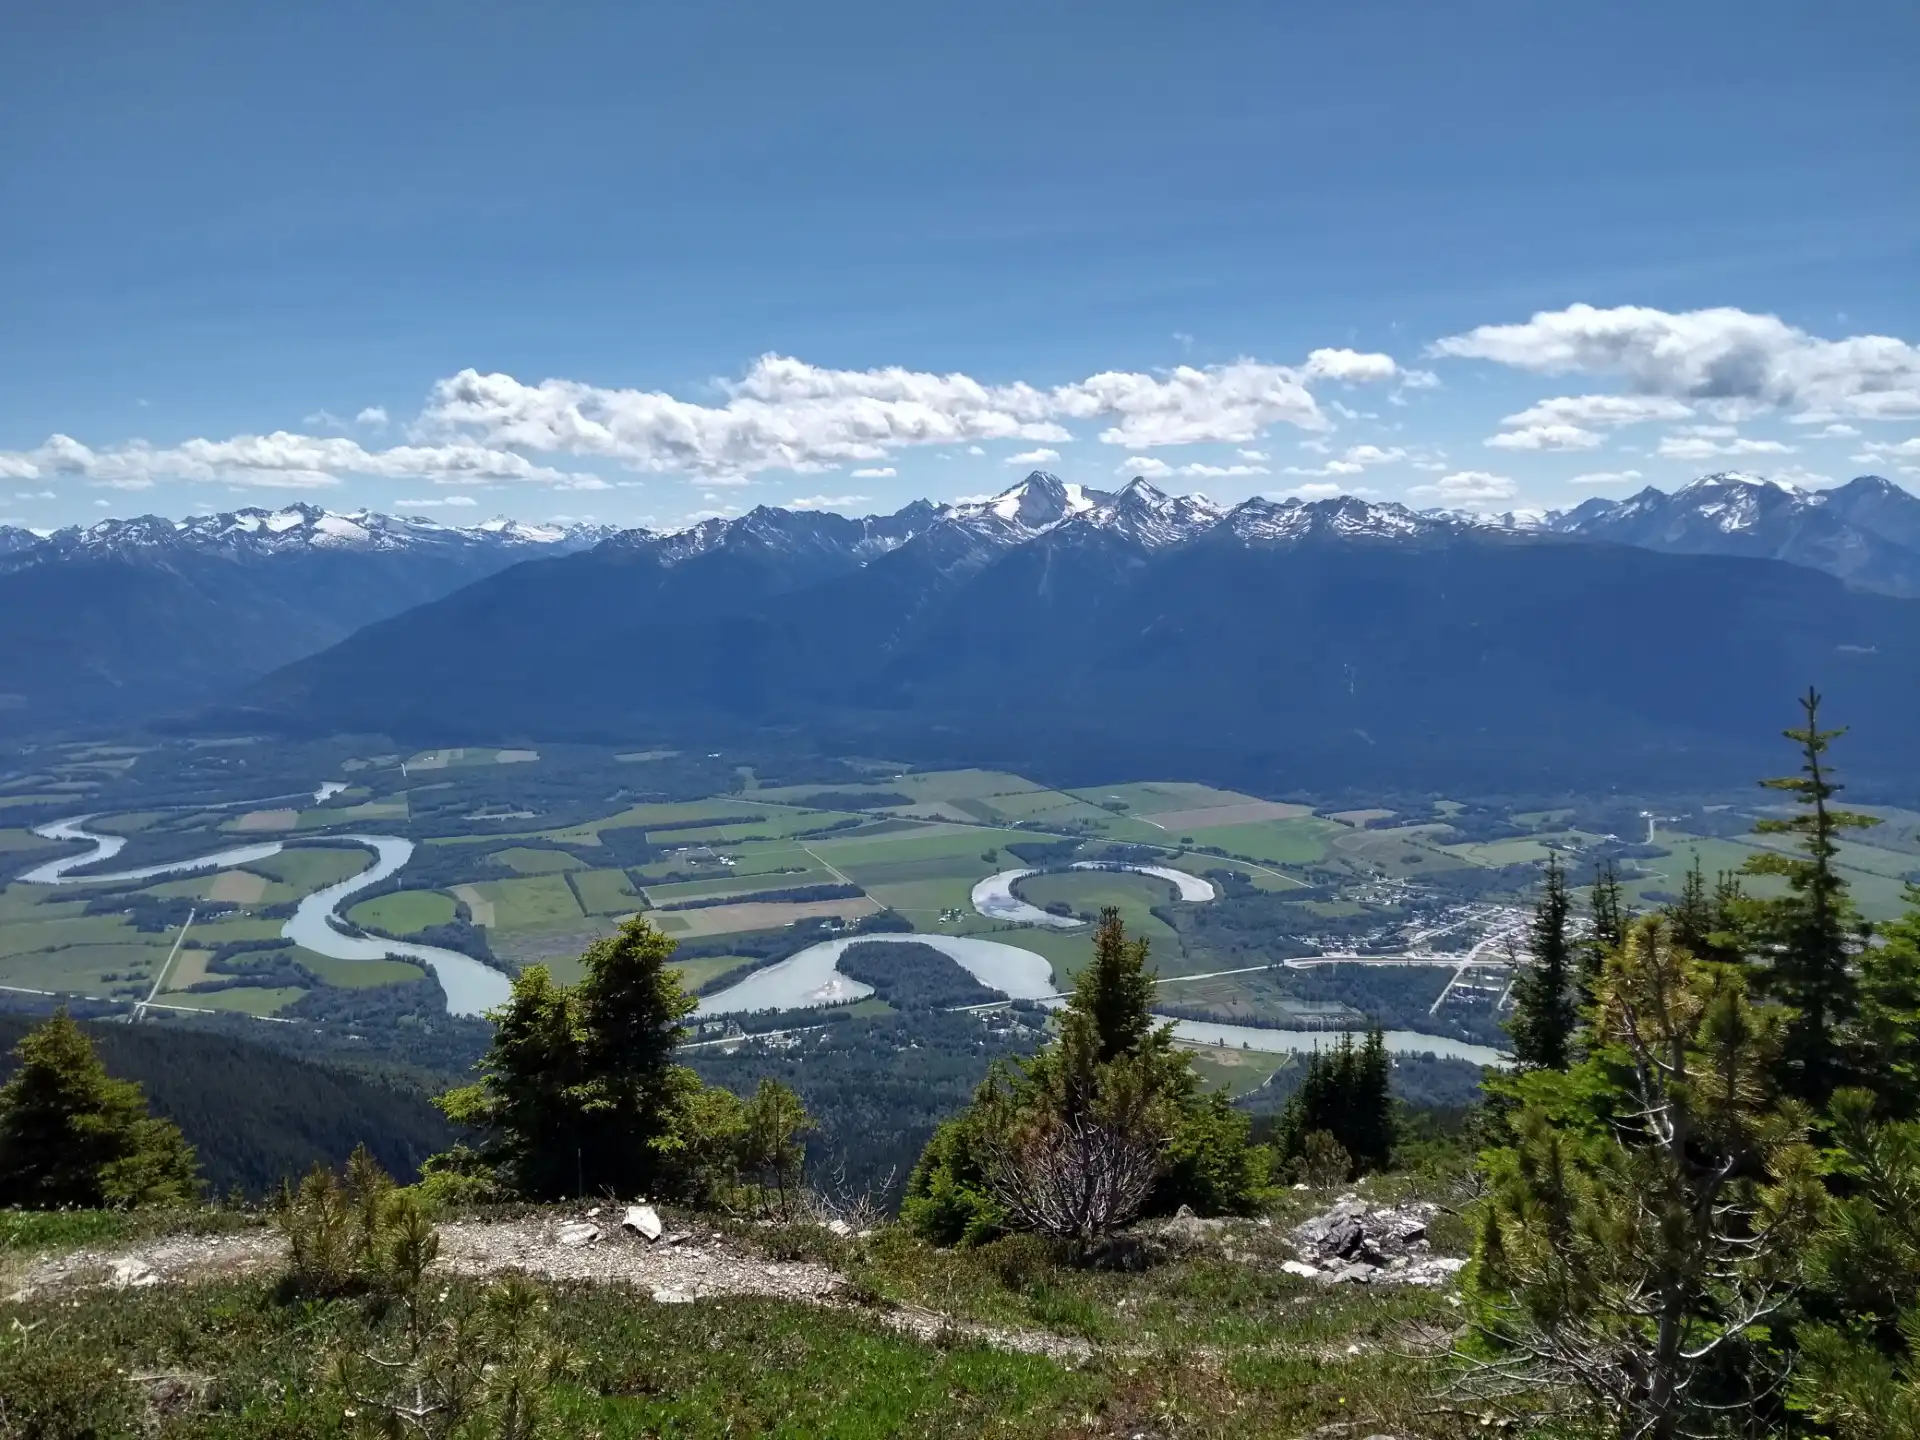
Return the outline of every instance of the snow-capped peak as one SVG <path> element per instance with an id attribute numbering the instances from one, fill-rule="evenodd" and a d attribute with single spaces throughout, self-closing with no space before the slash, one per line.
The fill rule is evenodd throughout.
<path id="1" fill-rule="evenodd" d="M 961 522 L 990 521 L 1031 536 L 1074 516 L 1088 512 L 1112 498 L 1105 493 L 1063 480 L 1048 472 L 1036 470 L 1014 485 L 989 499 L 948 506 L 947 517 Z"/>
<path id="2" fill-rule="evenodd" d="M 1150 548 L 1180 543 L 1208 530 L 1219 523 L 1227 511 L 1200 493 L 1175 496 L 1163 492 L 1142 477 L 1136 477 L 1116 495 L 1074 517 L 1078 523 L 1119 532 Z"/>

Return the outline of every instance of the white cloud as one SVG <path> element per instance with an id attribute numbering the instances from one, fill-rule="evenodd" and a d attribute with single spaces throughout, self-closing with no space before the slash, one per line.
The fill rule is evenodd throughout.
<path id="1" fill-rule="evenodd" d="M 17 492 L 14 498 L 20 500 L 52 500 L 57 498 L 56 492 L 48 489 L 36 492 Z"/>
<path id="2" fill-rule="evenodd" d="M 778 355 L 761 356 L 741 380 L 723 386 L 728 399 L 717 406 L 681 400 L 666 393 L 608 389 L 554 378 L 530 386 L 509 375 L 465 370 L 436 384 L 420 423 L 425 435 L 476 434 L 491 445 L 541 452 L 604 456 L 641 471 L 681 471 L 704 477 L 748 474 L 770 469 L 817 471 L 844 463 L 880 461 L 909 446 L 1021 439 L 1055 445 L 1072 438 L 1062 421 L 1107 420 L 1101 440 L 1134 448 L 1205 442 L 1246 444 L 1277 422 L 1317 431 L 1328 424 L 1308 385 L 1324 380 L 1352 383 L 1392 379 L 1401 372 L 1390 356 L 1329 349 L 1315 351 L 1300 368 L 1244 359 L 1209 367 L 1179 366 L 1162 373 L 1106 372 L 1047 390 L 1021 382 L 990 386 L 963 374 L 936 374 L 903 369 L 830 370 Z"/>
<path id="3" fill-rule="evenodd" d="M 1717 432 L 1726 427 L 1695 427 L 1695 429 L 1716 432 L 1708 434 L 1670 434 L 1662 438 L 1655 453 L 1660 457 L 1693 461 L 1726 456 L 1794 453 L 1794 447 L 1779 441 L 1742 438 L 1721 438 Z"/>
<path id="4" fill-rule="evenodd" d="M 1573 485 L 1596 487 L 1628 484 L 1640 481 L 1643 477 L 1640 471 L 1630 469 L 1619 471 L 1590 472 L 1572 477 L 1567 483 Z"/>
<path id="5" fill-rule="evenodd" d="M 346 429 L 346 422 L 338 416 L 323 408 L 302 417 L 302 423 L 307 426 L 320 429 Z"/>
<path id="6" fill-rule="evenodd" d="M 835 496 L 818 495 L 807 497 L 798 497 L 787 501 L 789 508 L 804 510 L 840 510 L 851 506 L 869 502 L 869 497 L 862 495 L 851 495 Z"/>
<path id="7" fill-rule="evenodd" d="M 396 508 L 473 507 L 479 503 L 474 497 L 462 495 L 450 495 L 444 497 L 432 498 L 400 499 L 393 502 Z"/>
<path id="8" fill-rule="evenodd" d="M 1158 479 L 1176 476 L 1199 478 L 1234 478 L 1269 474 L 1270 470 L 1265 465 L 1241 464 L 1223 466 L 1200 462 L 1194 462 L 1176 466 L 1153 456 L 1130 456 L 1116 469 L 1116 473 Z"/>
<path id="9" fill-rule="evenodd" d="M 1483 444 L 1490 448 L 1510 450 L 1547 450 L 1560 451 L 1592 449 L 1602 445 L 1604 437 L 1598 432 L 1567 423 L 1544 423 L 1499 433 L 1485 439 Z"/>
<path id="10" fill-rule="evenodd" d="M 389 423 L 389 414 L 383 406 L 368 406 L 359 411 L 355 417 L 355 422 L 360 425 L 371 427 L 383 427 Z"/>
<path id="11" fill-rule="evenodd" d="M 1439 376 L 1433 372 L 1421 369 L 1410 369 L 1402 371 L 1400 390 L 1424 390 L 1441 388 L 1441 381 Z"/>
<path id="12" fill-rule="evenodd" d="M 1309 379 L 1328 379 L 1352 383 L 1375 383 L 1393 379 L 1401 373 L 1397 364 L 1389 355 L 1357 352 L 1350 349 L 1322 349 L 1312 350 L 1307 359 L 1305 374 Z"/>
<path id="13" fill-rule="evenodd" d="M 967 454 L 975 456 L 982 456 L 986 453 L 983 447 L 976 445 L 969 445 L 966 452 Z"/>
<path id="14" fill-rule="evenodd" d="M 851 473 L 853 478 L 896 478 L 897 470 L 893 467 L 866 467 L 854 469 Z"/>
<path id="15" fill-rule="evenodd" d="M 1262 450 L 1247 448 L 1236 449 L 1236 454 L 1246 460 L 1257 462 L 1264 462 L 1271 458 L 1270 453 Z"/>
<path id="16" fill-rule="evenodd" d="M 1856 461 L 1870 463 L 1891 459 L 1920 458 L 1920 436 L 1897 442 L 1868 442 L 1860 453 L 1850 457 Z"/>
<path id="17" fill-rule="evenodd" d="M 1061 458 L 1060 452 L 1050 448 L 1037 448 L 1033 450 L 1012 454 L 1004 457 L 1002 463 L 1010 466 L 1029 465 L 1043 465 L 1057 461 Z"/>
<path id="18" fill-rule="evenodd" d="M 1409 493 L 1418 496 L 1431 496 L 1453 504 L 1473 504 L 1510 499 L 1518 492 L 1515 482 L 1506 477 L 1480 471 L 1460 471 L 1444 475 L 1437 483 L 1414 487 Z"/>
<path id="19" fill-rule="evenodd" d="M 194 439 L 172 447 L 154 447 L 140 440 L 98 451 L 58 433 L 31 452 L 0 452 L 0 473 L 16 478 L 73 479 L 117 489 L 146 489 L 160 480 L 219 482 L 245 487 L 308 489 L 335 487 L 346 474 L 393 479 L 427 479 L 442 483 L 495 479 L 589 486 L 597 477 L 576 476 L 538 464 L 518 454 L 465 441 L 436 445 L 407 445 L 372 451 L 347 438 L 306 436 L 282 431 L 266 435 L 244 435 L 221 441 Z"/>
<path id="20" fill-rule="evenodd" d="M 1413 457 L 1410 451 L 1398 446 L 1384 448 L 1371 444 L 1358 444 L 1347 448 L 1339 457 L 1330 459 L 1318 467 L 1285 466 L 1283 473 L 1292 475 L 1315 476 L 1352 475 L 1362 473 L 1371 466 L 1409 462 Z"/>
<path id="21" fill-rule="evenodd" d="M 1847 439 L 1860 437 L 1862 432 L 1853 426 L 1839 422 L 1829 422 L 1812 437 L 1818 439 Z M 1800 417 L 1795 417 L 1796 423 L 1800 423 Z"/>
<path id="22" fill-rule="evenodd" d="M 1540 311 L 1525 323 L 1485 326 L 1435 342 L 1430 352 L 1441 357 L 1480 359 L 1539 373 L 1618 374 L 1636 394 L 1687 400 L 1746 402 L 1831 417 L 1888 418 L 1920 414 L 1920 349 L 1895 337 L 1864 335 L 1833 341 L 1814 336 L 1775 317 L 1724 307 L 1677 313 L 1633 305 L 1602 309 L 1580 303 L 1559 311 Z"/>
<path id="23" fill-rule="evenodd" d="M 1545 399 L 1520 412 L 1504 417 L 1500 424 L 1505 427 L 1528 427 L 1563 424 L 1587 428 L 1614 428 L 1655 420 L 1672 421 L 1686 418 L 1693 413 L 1689 405 L 1665 396 L 1588 394 Z"/>

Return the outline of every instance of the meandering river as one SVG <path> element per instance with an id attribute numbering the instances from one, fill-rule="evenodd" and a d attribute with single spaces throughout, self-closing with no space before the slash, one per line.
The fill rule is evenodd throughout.
<path id="1" fill-rule="evenodd" d="M 402 837 L 354 834 L 327 837 L 372 847 L 377 857 L 372 867 L 305 897 L 283 927 L 282 936 L 315 953 L 336 959 L 365 960 L 400 954 L 432 968 L 446 995 L 450 1014 L 476 1016 L 506 1001 L 512 984 L 506 975 L 460 952 L 406 941 L 348 936 L 334 927 L 340 906 L 353 895 L 390 877 L 401 869 L 413 853 L 413 842 Z M 280 854 L 285 847 L 280 841 L 254 843 L 186 860 L 110 873 L 74 875 L 70 871 L 108 860 L 125 848 L 125 837 L 88 831 L 84 827 L 89 815 L 38 826 L 34 833 L 50 839 L 88 841 L 96 846 L 92 852 L 50 861 L 20 876 L 21 882 L 50 885 L 130 882 L 163 876 L 234 867 Z"/>
<path id="2" fill-rule="evenodd" d="M 866 942 L 924 944 L 952 958 L 981 983 L 1014 999 L 1034 1000 L 1054 1008 L 1065 1002 L 1054 991 L 1050 963 L 1042 956 L 1013 945 L 981 938 L 927 934 L 877 934 L 846 937 L 815 944 L 702 1000 L 694 1015 L 703 1018 L 757 1011 L 817 1008 L 861 998 L 872 993 L 871 987 L 837 971 L 838 958 L 849 945 Z M 1340 1033 L 1326 1030 L 1296 1030 L 1181 1019 L 1173 1021 L 1176 1037 L 1193 1043 L 1269 1053 L 1302 1053 L 1337 1045 Z M 1486 1065 L 1501 1063 L 1506 1057 L 1493 1047 L 1411 1031 L 1387 1031 L 1384 1038 L 1389 1051 L 1410 1054 L 1430 1053 Z"/>
<path id="3" fill-rule="evenodd" d="M 696 1017 L 826 1006 L 871 995 L 871 987 L 838 972 L 837 959 L 850 944 L 865 943 L 922 943 L 952 958 L 982 984 L 1008 996 L 1058 1007 L 1050 961 L 1037 953 L 992 939 L 931 934 L 875 934 L 843 937 L 813 945 L 699 1002 Z M 326 837 L 371 847 L 378 857 L 371 868 L 304 897 L 280 934 L 313 953 L 352 961 L 402 955 L 432 968 L 446 995 L 450 1013 L 474 1017 L 508 1000 L 511 982 L 506 975 L 460 952 L 406 941 L 349 936 L 334 926 L 342 906 L 352 896 L 396 874 L 413 854 L 414 842 L 397 836 L 352 834 Z M 186 860 L 110 873 L 75 875 L 71 871 L 108 860 L 125 848 L 125 837 L 88 831 L 84 815 L 37 827 L 35 833 L 49 839 L 91 842 L 93 851 L 49 861 L 19 877 L 25 883 L 52 885 L 128 882 L 242 865 L 282 853 L 283 841 L 256 842 Z M 1338 1033 L 1176 1019 L 1175 1035 L 1190 1042 L 1271 1053 L 1304 1052 L 1337 1044 Z M 1052 926 L 1081 925 L 1030 906 L 1011 893 L 1011 883 L 1036 871 L 1011 869 L 977 884 L 972 899 L 981 913 L 1002 920 Z M 1430 1053 L 1490 1066 L 1508 1058 L 1492 1047 L 1411 1031 L 1387 1031 L 1385 1043 L 1395 1053 Z M 1214 889 L 1207 881 L 1167 867 L 1083 865 L 1074 868 L 1127 870 L 1155 876 L 1178 886 L 1183 901 L 1213 900 Z"/>

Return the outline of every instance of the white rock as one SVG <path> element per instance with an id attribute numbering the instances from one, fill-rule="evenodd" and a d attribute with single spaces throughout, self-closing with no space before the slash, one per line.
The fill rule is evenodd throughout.
<path id="1" fill-rule="evenodd" d="M 561 1225 L 557 1234 L 557 1240 L 560 1245 L 570 1247 L 580 1247 L 591 1243 L 599 1238 L 600 1232 L 597 1226 L 584 1222 L 574 1222 Z"/>
<path id="2" fill-rule="evenodd" d="M 837 1237 L 846 1238 L 852 1234 L 852 1226 L 842 1218 L 834 1218 L 828 1222 L 826 1228 Z"/>
<path id="3" fill-rule="evenodd" d="M 663 1230 L 662 1221 L 653 1207 L 646 1205 L 634 1205 L 627 1209 L 622 1221 L 623 1227 L 639 1234 L 650 1242 L 659 1239 Z"/>
<path id="4" fill-rule="evenodd" d="M 1283 1262 L 1281 1267 L 1284 1272 L 1301 1278 L 1316 1279 L 1320 1278 L 1321 1273 L 1315 1266 L 1296 1260 L 1288 1260 Z"/>
<path id="5" fill-rule="evenodd" d="M 686 1291 L 678 1288 L 659 1288 L 652 1291 L 652 1298 L 656 1304 L 681 1304 L 692 1303 L 695 1297 Z"/>
<path id="6" fill-rule="evenodd" d="M 159 1283 L 159 1276 L 143 1261 L 131 1258 L 124 1258 L 114 1262 L 110 1283 L 116 1288 L 143 1288 Z"/>

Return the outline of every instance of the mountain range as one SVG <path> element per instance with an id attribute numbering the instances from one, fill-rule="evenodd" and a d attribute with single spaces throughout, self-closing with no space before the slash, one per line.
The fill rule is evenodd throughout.
<path id="1" fill-rule="evenodd" d="M 1908 769 L 1920 693 L 1920 601 L 1869 592 L 1804 564 L 1729 554 L 1621 543 L 1550 520 L 1525 527 L 1350 498 L 1252 501 L 1228 508 L 1135 481 L 1118 493 L 1095 492 L 1038 472 L 991 500 L 862 519 L 765 508 L 668 536 L 628 530 L 580 553 L 530 560 L 366 629 L 251 686 L 227 723 L 460 739 L 804 736 L 825 748 L 926 762 L 1011 763 L 1071 781 L 1178 770 L 1266 793 L 1353 784 L 1509 786 L 1748 776 L 1770 761 L 1794 694 L 1816 682 L 1856 731 L 1849 760 L 1898 773 Z M 1746 481 L 1720 478 L 1694 496 L 1745 495 Z"/>
<path id="2" fill-rule="evenodd" d="M 527 526 L 505 519 L 465 529 L 368 513 L 336 514 L 304 504 L 278 510 L 246 509 L 177 521 L 150 516 L 58 530 L 47 536 L 9 526 L 0 530 L 0 733 L 36 732 L 73 725 L 110 723 L 201 705 L 299 657 L 327 647 L 367 624 L 445 595 L 534 554 L 568 553 L 605 540 L 610 529 Z"/>
<path id="3" fill-rule="evenodd" d="M 1735 473 L 1708 475 L 1669 495 L 1651 486 L 1624 500 L 1593 499 L 1540 523 L 1554 533 L 1681 554 L 1729 555 L 1780 560 L 1821 570 L 1859 587 L 1897 595 L 1920 596 L 1920 498 L 1883 477 L 1866 475 L 1829 490 L 1809 491 Z"/>

